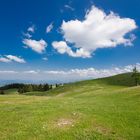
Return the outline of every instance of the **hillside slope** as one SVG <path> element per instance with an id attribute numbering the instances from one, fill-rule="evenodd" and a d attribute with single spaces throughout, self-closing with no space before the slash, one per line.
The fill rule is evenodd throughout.
<path id="1" fill-rule="evenodd" d="M 121 74 L 109 77 L 97 79 L 91 80 L 80 81 L 78 82 L 66 84 L 63 86 L 61 86 L 52 90 L 45 92 L 32 92 L 24 94 L 26 95 L 30 95 L 47 96 L 45 95 L 49 96 L 53 96 L 61 94 L 63 95 L 67 95 L 68 93 L 70 94 L 74 94 L 74 95 L 79 93 L 79 94 L 84 92 L 87 91 L 93 91 L 101 88 L 110 89 L 113 87 L 113 89 L 116 88 L 114 89 L 125 87 L 130 87 L 135 86 L 135 82 L 133 78 L 132 77 L 132 73 L 124 73 L 126 74 Z"/>
<path id="2" fill-rule="evenodd" d="M 100 81 L 101 79 L 103 83 L 104 82 L 109 85 L 113 85 L 126 86 L 135 86 L 135 82 L 133 77 L 132 79 L 132 73 L 123 73 L 125 74 L 121 74 L 106 78 L 100 79 Z"/>

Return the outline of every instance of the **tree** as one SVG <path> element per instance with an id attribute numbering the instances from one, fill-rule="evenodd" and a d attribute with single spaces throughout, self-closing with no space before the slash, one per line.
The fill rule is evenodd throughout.
<path id="1" fill-rule="evenodd" d="M 59 87 L 59 84 L 56 84 L 56 88 Z"/>
<path id="2" fill-rule="evenodd" d="M 49 85 L 48 84 L 44 84 L 43 86 L 43 90 L 46 91 L 50 90 L 49 89 Z"/>
<path id="3" fill-rule="evenodd" d="M 4 95 L 5 93 L 2 89 L 0 92 L 0 95 Z"/>
<path id="4" fill-rule="evenodd" d="M 50 85 L 49 89 L 53 89 L 53 87 L 54 86 Z"/>
<path id="5" fill-rule="evenodd" d="M 22 94 L 20 93 L 22 93 L 22 88 L 18 88 L 18 93 Z"/>
<path id="6" fill-rule="evenodd" d="M 29 92 L 33 91 L 33 88 L 31 84 L 27 85 L 26 86 L 26 91 Z"/>
<path id="7" fill-rule="evenodd" d="M 38 85 L 34 84 L 32 84 L 33 91 L 38 91 Z"/>
<path id="8" fill-rule="evenodd" d="M 43 91 L 43 85 L 41 84 L 39 84 L 38 89 L 38 91 Z"/>
<path id="9" fill-rule="evenodd" d="M 135 66 L 132 73 L 132 77 L 133 77 L 135 81 L 135 85 L 138 86 L 139 84 L 140 74 L 136 67 L 137 66 Z"/>

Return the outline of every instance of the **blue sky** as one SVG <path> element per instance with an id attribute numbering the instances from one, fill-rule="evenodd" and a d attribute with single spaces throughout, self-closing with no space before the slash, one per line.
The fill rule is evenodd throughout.
<path id="1" fill-rule="evenodd" d="M 86 71 L 85 77 L 81 77 L 81 79 L 99 77 L 99 71 L 107 70 L 108 71 L 117 68 L 122 69 L 113 74 L 127 71 L 123 70 L 128 66 L 132 66 L 137 63 L 139 66 L 140 58 L 140 46 L 139 48 L 140 40 L 139 38 L 140 34 L 140 15 L 139 10 L 140 0 L 105 0 L 107 1 L 99 0 L 50 0 L 1 0 L 0 3 L 0 73 L 1 79 L 14 79 L 16 74 L 21 72 L 23 76 L 19 75 L 18 79 L 31 79 L 41 80 L 42 78 L 49 81 L 58 80 L 65 73 L 70 76 L 64 76 L 64 80 L 68 81 L 74 79 L 78 80 L 76 69 L 79 75 Z M 54 79 L 50 77 L 55 77 L 55 71 L 59 76 Z M 72 75 L 70 71 L 74 71 L 73 78 L 71 79 Z M 88 71 L 91 67 L 95 70 Z M 27 75 L 36 74 L 30 77 Z M 96 70 L 96 74 L 92 71 Z M 45 77 L 49 77 L 48 79 L 43 78 Z M 99 19 L 103 15 L 104 17 Z M 108 76 L 108 72 L 105 76 Z"/>

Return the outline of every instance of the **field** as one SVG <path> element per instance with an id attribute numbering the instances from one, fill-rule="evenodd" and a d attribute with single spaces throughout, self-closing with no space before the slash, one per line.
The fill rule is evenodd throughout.
<path id="1" fill-rule="evenodd" d="M 114 77 L 92 80 L 83 81 L 69 84 L 56 88 L 48 92 L 32 92 L 21 95 L 18 94 L 15 89 L 8 91 L 6 95 L 0 95 L 0 140 L 140 140 L 140 86 L 134 87 L 134 81 L 131 79 L 130 74 L 124 74 L 122 75 L 114 76 Z"/>

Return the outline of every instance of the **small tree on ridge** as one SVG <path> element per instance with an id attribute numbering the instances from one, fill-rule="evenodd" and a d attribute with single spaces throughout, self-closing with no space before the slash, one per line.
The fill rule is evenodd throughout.
<path id="1" fill-rule="evenodd" d="M 135 85 L 138 86 L 139 84 L 140 74 L 136 67 L 137 66 L 135 66 L 132 73 L 132 77 L 133 77 L 135 81 Z"/>

